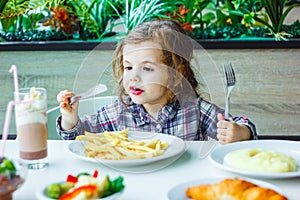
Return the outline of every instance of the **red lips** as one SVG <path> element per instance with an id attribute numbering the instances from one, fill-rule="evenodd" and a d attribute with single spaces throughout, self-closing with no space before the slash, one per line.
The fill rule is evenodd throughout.
<path id="1" fill-rule="evenodd" d="M 130 90 L 133 95 L 139 95 L 144 92 L 142 89 L 132 86 L 131 85 Z"/>

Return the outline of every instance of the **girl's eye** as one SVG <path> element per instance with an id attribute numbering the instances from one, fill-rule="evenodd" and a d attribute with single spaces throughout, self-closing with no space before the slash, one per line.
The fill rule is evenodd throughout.
<path id="1" fill-rule="evenodd" d="M 124 66 L 124 70 L 126 70 L 127 71 L 132 69 L 132 67 L 130 66 Z"/>
<path id="2" fill-rule="evenodd" d="M 147 71 L 151 72 L 149 71 L 153 71 L 155 70 L 151 67 L 147 66 L 143 66 L 143 70 Z"/>

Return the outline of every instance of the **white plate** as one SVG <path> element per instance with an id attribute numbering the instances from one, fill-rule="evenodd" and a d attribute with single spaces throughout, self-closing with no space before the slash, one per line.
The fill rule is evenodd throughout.
<path id="1" fill-rule="evenodd" d="M 278 179 L 296 177 L 300 176 L 300 142 L 283 140 L 250 140 L 247 141 L 232 143 L 221 146 L 214 149 L 209 156 L 210 161 L 215 165 L 220 168 L 224 170 L 243 175 L 253 177 L 259 178 Z M 266 172 L 253 172 L 242 170 L 236 169 L 229 166 L 224 165 L 223 162 L 225 155 L 230 152 L 236 150 L 243 149 L 246 148 L 258 148 L 275 151 L 283 153 L 294 158 L 298 164 L 298 169 L 294 172 L 284 172 L 280 173 L 272 172 L 264 173 Z"/>
<path id="2" fill-rule="evenodd" d="M 51 198 L 47 197 L 44 193 L 44 192 L 46 188 L 43 189 L 43 190 L 36 192 L 36 198 L 39 200 L 54 200 Z M 108 196 L 104 198 L 100 198 L 99 200 L 115 200 L 120 197 L 124 190 L 124 188 L 122 191 L 115 193 L 112 195 Z"/>
<path id="3" fill-rule="evenodd" d="M 83 160 L 85 160 L 91 162 L 101 163 L 106 165 L 117 166 L 137 166 L 152 163 L 173 157 L 177 155 L 179 155 L 184 152 L 185 148 L 185 144 L 183 140 L 177 137 L 169 135 L 159 133 L 141 132 L 130 132 L 129 130 L 128 136 L 129 134 L 129 139 L 132 139 L 142 141 L 147 141 L 151 140 L 160 139 L 163 143 L 168 142 L 169 144 L 168 148 L 165 151 L 162 155 L 154 157 L 141 159 L 129 160 L 110 160 L 91 158 L 86 156 L 84 152 L 84 142 L 82 141 L 75 141 L 70 144 L 69 144 L 68 148 L 71 153 L 77 157 Z"/>
<path id="4" fill-rule="evenodd" d="M 168 193 L 168 198 L 171 200 L 189 200 L 191 199 L 186 196 L 186 189 L 189 187 L 195 186 L 203 184 L 212 184 L 217 183 L 227 178 L 229 177 L 224 178 L 210 178 L 195 180 L 183 183 L 176 186 L 171 189 Z M 245 180 L 254 184 L 258 185 L 258 186 L 272 189 L 283 195 L 284 195 L 278 187 L 269 183 L 253 179 L 244 179 L 244 178 L 241 180 Z"/>

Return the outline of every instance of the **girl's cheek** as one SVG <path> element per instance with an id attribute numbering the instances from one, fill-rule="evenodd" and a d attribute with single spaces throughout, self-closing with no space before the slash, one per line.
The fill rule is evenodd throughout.
<path id="1" fill-rule="evenodd" d="M 123 79 L 123 83 L 122 81 L 123 86 L 125 89 L 127 91 L 129 83 L 129 82 L 124 76 Z"/>
<path id="2" fill-rule="evenodd" d="M 164 85 L 166 82 L 166 77 L 161 75 L 162 74 L 155 74 L 157 75 L 146 76 L 142 77 L 143 82 L 145 83 L 149 82 L 150 83 L 158 83 L 156 84 Z"/>

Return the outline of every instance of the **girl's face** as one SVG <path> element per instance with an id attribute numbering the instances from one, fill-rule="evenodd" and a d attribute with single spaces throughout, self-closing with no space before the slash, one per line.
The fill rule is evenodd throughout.
<path id="1" fill-rule="evenodd" d="M 162 54 L 161 47 L 156 43 L 150 41 L 146 41 L 138 44 L 128 44 L 124 46 L 123 53 L 123 64 L 124 68 L 123 81 L 123 85 L 126 91 L 134 102 L 138 104 L 142 104 L 146 110 L 151 109 L 151 106 L 157 106 L 160 108 L 166 104 L 168 100 L 167 91 L 168 69 L 166 65 L 162 63 Z"/>

